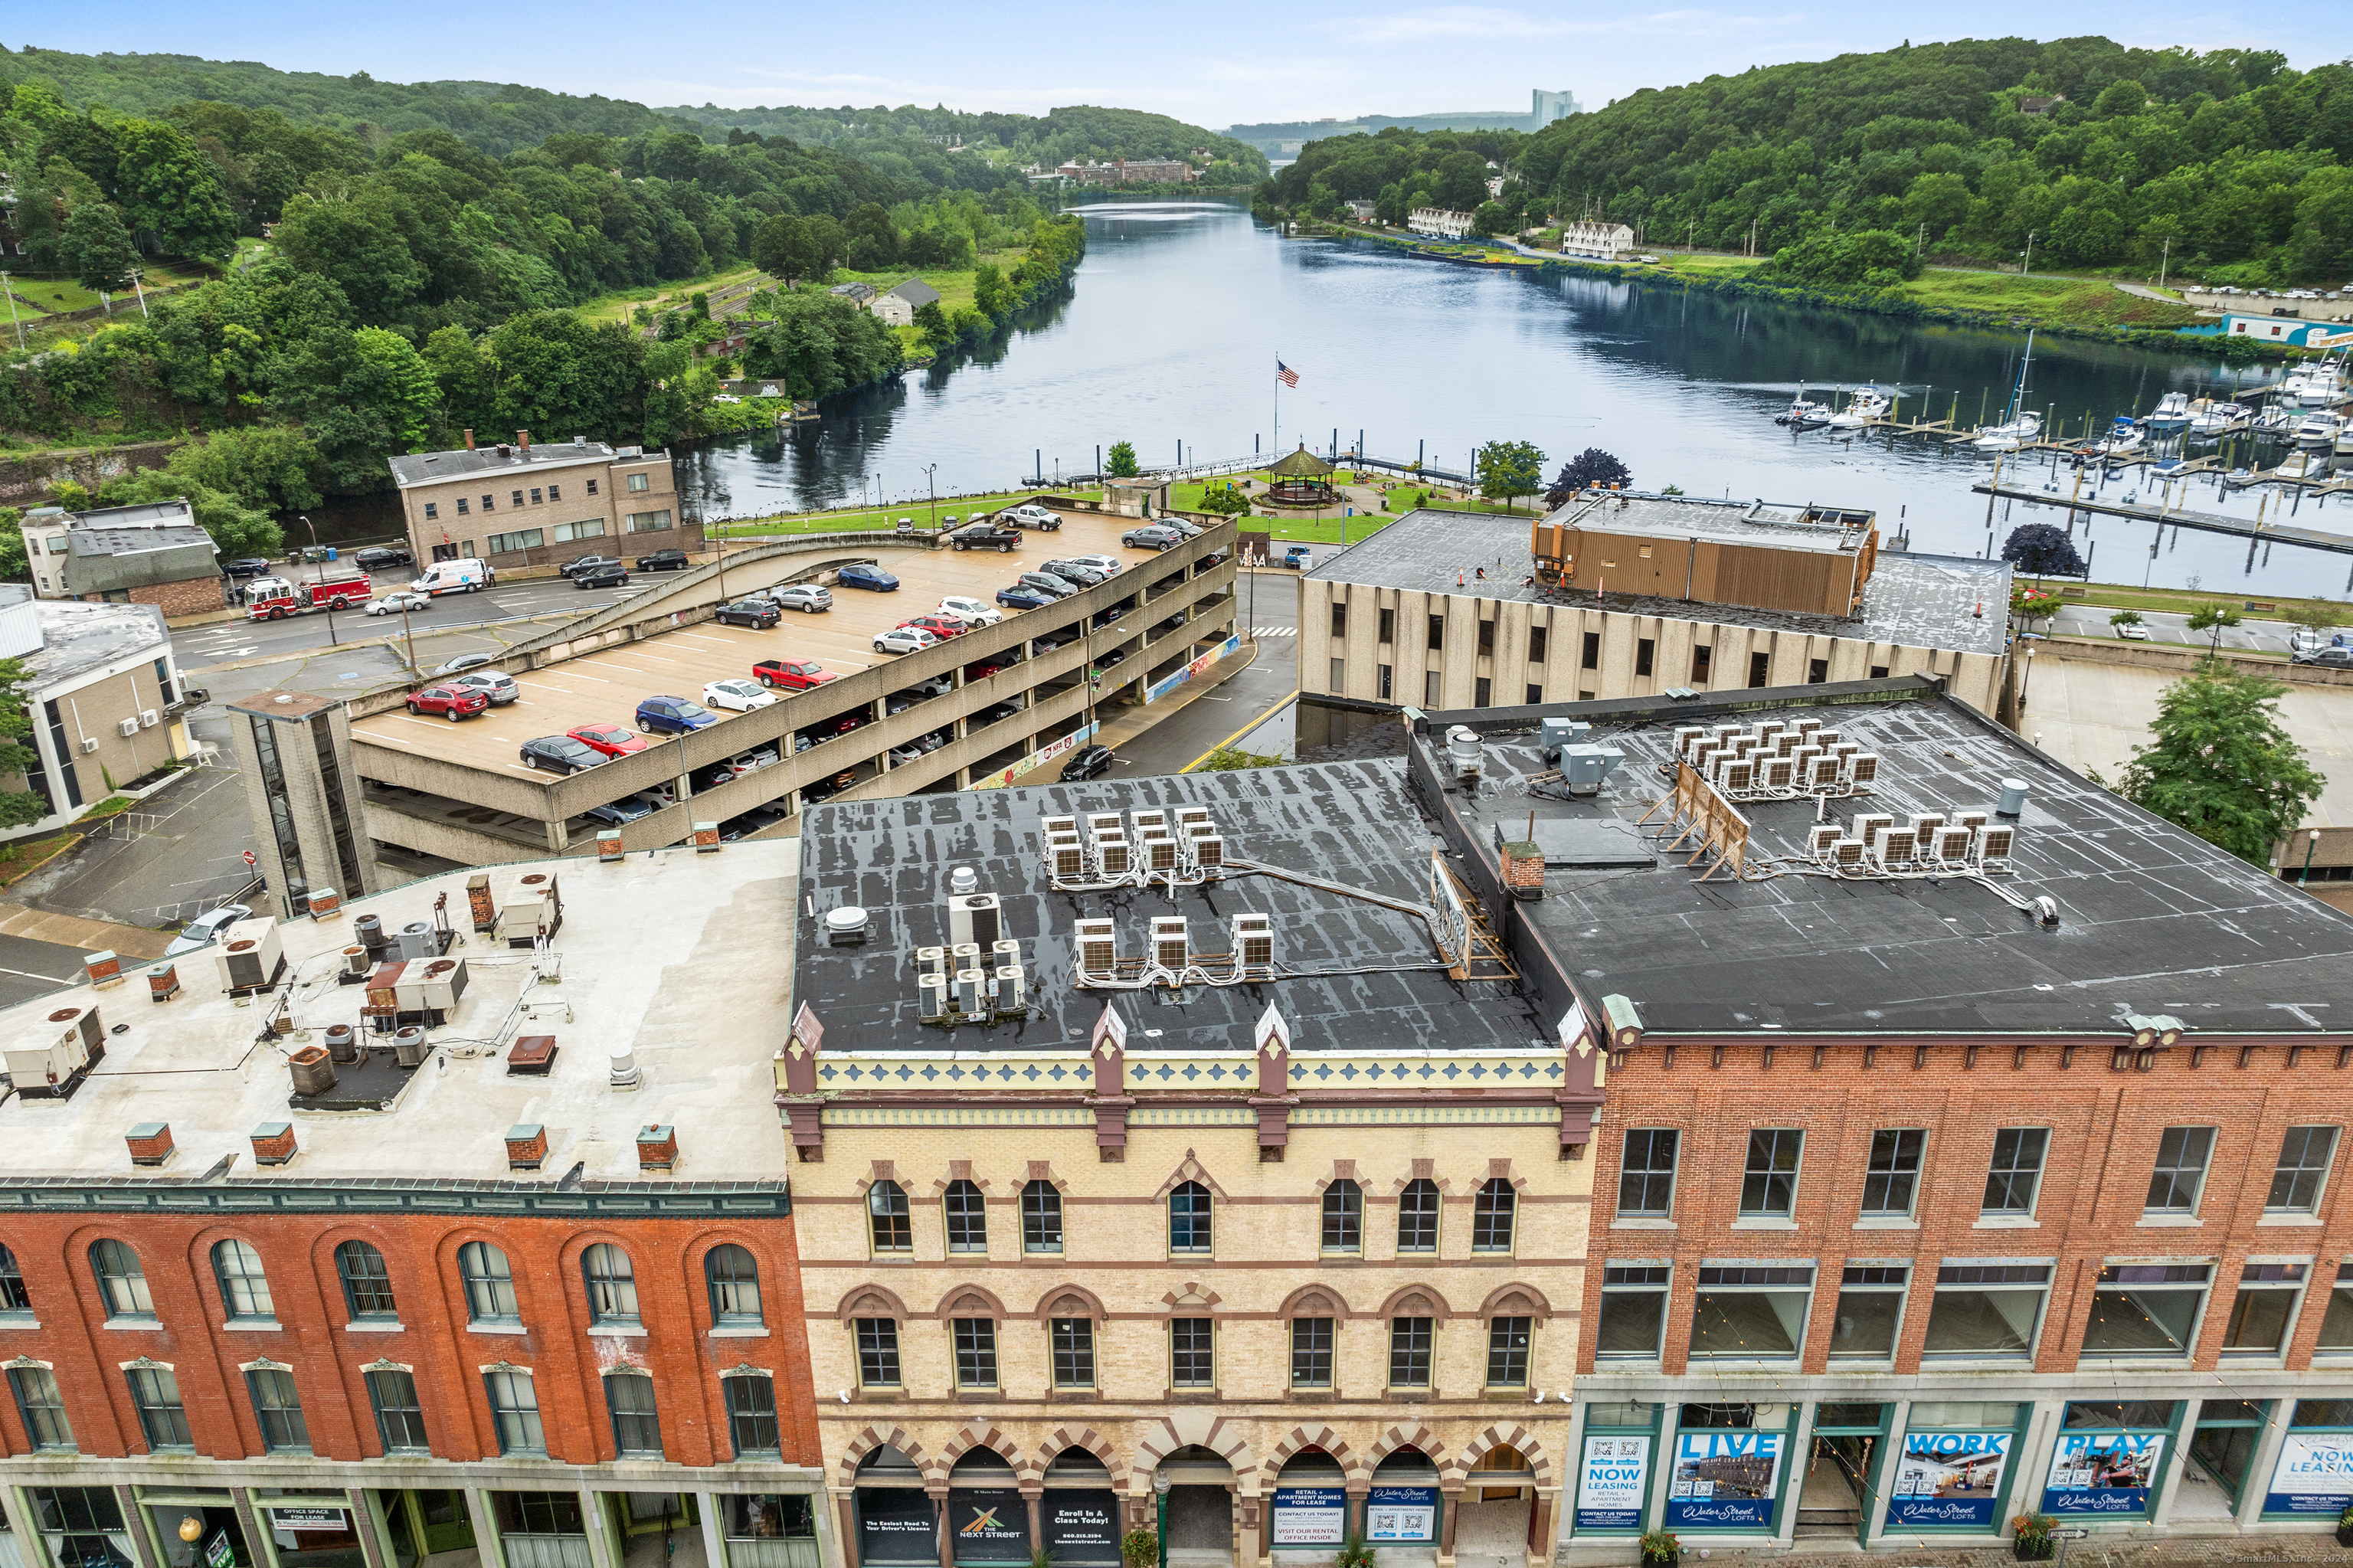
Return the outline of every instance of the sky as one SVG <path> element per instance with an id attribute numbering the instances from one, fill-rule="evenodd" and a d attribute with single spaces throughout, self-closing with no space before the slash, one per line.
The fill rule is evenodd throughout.
<path id="1" fill-rule="evenodd" d="M 1633 92 L 1768 65 L 1964 37 L 2104 35 L 2136 47 L 2277 48 L 2304 69 L 2348 54 L 2345 14 L 2335 3 L 2253 9 L 2092 0 L 2067 6 L 2062 28 L 2046 5 L 1989 0 L 1962 7 L 1825 5 L 1819 0 L 1725 0 L 1718 4 L 1599 6 L 1400 4 L 1374 0 L 1293 0 L 1271 14 L 1248 0 L 1210 0 L 1151 9 L 1064 1 L 1005 7 L 913 0 L 884 7 L 799 5 L 703 13 L 592 0 L 557 5 L 513 1 L 491 7 L 434 0 L 359 9 L 280 0 L 211 5 L 126 0 L 0 16 L 0 42 L 84 52 L 174 52 L 390 80 L 483 79 L 665 105 L 927 105 L 1037 113 L 1060 104 L 1090 103 L 1152 110 L 1215 130 L 1234 122 L 1484 111 L 1526 113 L 1532 87 L 1571 91 L 1588 109 Z"/>

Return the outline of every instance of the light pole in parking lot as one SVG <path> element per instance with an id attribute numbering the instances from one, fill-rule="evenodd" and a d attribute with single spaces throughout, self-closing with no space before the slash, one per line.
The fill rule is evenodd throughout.
<path id="1" fill-rule="evenodd" d="M 309 531 L 311 536 L 316 583 L 324 588 L 323 557 L 320 551 L 314 524 L 308 516 L 297 514 Z M 331 646 L 339 646 L 333 619 L 334 612 L 332 599 L 326 601 L 327 620 Z"/>
<path id="2" fill-rule="evenodd" d="M 937 526 L 935 471 L 938 464 L 934 462 L 924 467 L 930 497 L 930 526 L 935 533 Z"/>
<path id="3" fill-rule="evenodd" d="M 411 607 L 411 599 L 407 590 L 400 590 L 401 613 L 403 623 L 403 637 L 406 646 L 408 665 L 412 671 L 417 671 L 417 667 L 409 617 Z"/>

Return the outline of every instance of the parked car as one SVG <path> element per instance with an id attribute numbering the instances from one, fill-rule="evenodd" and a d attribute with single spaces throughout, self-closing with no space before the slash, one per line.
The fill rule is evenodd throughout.
<path id="1" fill-rule="evenodd" d="M 1068 561 L 1057 560 L 1045 563 L 1043 569 L 1046 573 L 1062 578 L 1082 588 L 1091 588 L 1109 579 L 1108 575 L 1092 566 L 1073 560 Z"/>
<path id="2" fill-rule="evenodd" d="M 953 683 L 947 675 L 943 673 L 917 683 L 907 689 L 923 699 L 945 695 L 953 689 Z"/>
<path id="3" fill-rule="evenodd" d="M 430 596 L 405 589 L 395 591 L 370 602 L 365 612 L 372 616 L 386 616 L 406 612 L 421 611 L 431 607 L 432 601 Z"/>
<path id="4" fill-rule="evenodd" d="M 607 566 L 618 566 L 624 564 L 617 558 L 596 553 L 590 553 L 576 557 L 561 565 L 558 569 L 561 576 L 571 577 L 583 571 L 590 570 Z"/>
<path id="5" fill-rule="evenodd" d="M 899 588 L 899 581 L 895 576 L 878 566 L 865 563 L 852 563 L 842 567 L 837 577 L 840 586 L 881 592 L 894 591 Z"/>
<path id="6" fill-rule="evenodd" d="M 471 687 L 450 683 L 434 686 L 410 694 L 406 699 L 406 708 L 411 715 L 438 714 L 453 722 L 486 711 L 491 704 L 487 694 Z"/>
<path id="7" fill-rule="evenodd" d="M 477 652 L 459 655 L 438 666 L 432 673 L 437 677 L 448 676 L 490 663 L 492 659 L 491 653 Z"/>
<path id="8" fill-rule="evenodd" d="M 1123 546 L 1164 551 L 1183 543 L 1183 536 L 1172 529 L 1155 524 L 1126 531 L 1122 536 Z"/>
<path id="9" fill-rule="evenodd" d="M 1079 750 L 1065 763 L 1060 773 L 1060 780 L 1066 783 L 1086 780 L 1103 774 L 1116 758 L 1111 748 L 1101 745 L 1091 745 Z"/>
<path id="10" fill-rule="evenodd" d="M 641 701 L 636 711 L 636 724 L 641 733 L 654 735 L 687 733 L 717 723 L 718 717 L 696 703 L 670 695 L 655 695 Z"/>
<path id="11" fill-rule="evenodd" d="M 572 579 L 575 588 L 583 590 L 625 586 L 629 579 L 628 570 L 617 561 L 584 569 L 574 575 Z"/>
<path id="12" fill-rule="evenodd" d="M 919 628 L 902 626 L 880 634 L 873 639 L 872 646 L 876 652 L 910 653 L 936 645 L 939 639 L 929 631 Z"/>
<path id="13" fill-rule="evenodd" d="M 937 639 L 944 641 L 968 631 L 972 629 L 959 618 L 944 614 L 934 613 L 916 617 L 901 624 L 901 629 L 917 629 L 930 632 Z"/>
<path id="14" fill-rule="evenodd" d="M 692 771 L 691 778 L 693 788 L 699 791 L 708 790 L 732 781 L 737 776 L 731 761 L 723 760 Z"/>
<path id="15" fill-rule="evenodd" d="M 774 765 L 781 759 L 777 745 L 772 744 L 742 753 L 730 759 L 738 776 Z"/>
<path id="16" fill-rule="evenodd" d="M 832 595 L 826 587 L 811 582 L 786 586 L 767 590 L 765 597 L 782 609 L 800 609 L 812 614 L 832 608 Z"/>
<path id="17" fill-rule="evenodd" d="M 792 691 L 807 690 L 840 679 L 839 673 L 826 671 L 813 660 L 777 660 L 758 662 L 752 668 L 752 675 L 763 686 Z"/>
<path id="18" fill-rule="evenodd" d="M 922 747 L 912 742 L 889 749 L 888 756 L 894 766 L 919 761 L 925 753 Z"/>
<path id="19" fill-rule="evenodd" d="M 1025 609 L 1043 608 L 1054 603 L 1054 597 L 1045 591 L 1024 583 L 1019 583 L 997 592 L 996 598 L 997 604 L 1014 609 Z"/>
<path id="20" fill-rule="evenodd" d="M 516 683 L 503 672 L 486 668 L 479 668 L 460 675 L 451 683 L 474 688 L 482 692 L 492 706 L 509 705 L 519 698 L 520 691 Z"/>
<path id="21" fill-rule="evenodd" d="M 1126 655 L 1124 650 L 1113 649 L 1093 661 L 1098 669 L 1108 669 L 1115 666 L 1124 662 Z"/>
<path id="22" fill-rule="evenodd" d="M 352 559 L 361 569 L 373 572 L 391 566 L 413 564 L 413 553 L 405 544 L 364 548 L 353 553 Z"/>
<path id="23" fill-rule="evenodd" d="M 981 710 L 976 716 L 981 725 L 992 725 L 1012 716 L 1022 710 L 1022 705 L 1017 701 L 999 702 Z"/>
<path id="24" fill-rule="evenodd" d="M 763 599 L 747 599 L 720 608 L 714 614 L 714 620 L 722 624 L 744 626 L 759 630 L 772 628 L 781 620 L 782 610 L 772 602 Z"/>
<path id="25" fill-rule="evenodd" d="M 1057 649 L 1072 640 L 1070 636 L 1050 636 L 1033 639 L 1030 645 L 1034 652 L 1041 654 Z"/>
<path id="26" fill-rule="evenodd" d="M 253 911 L 249 906 L 240 904 L 231 904 L 217 907 L 191 920 L 167 946 L 164 957 L 168 959 L 202 949 L 216 941 L 221 931 L 235 922 L 251 917 Z"/>
<path id="27" fill-rule="evenodd" d="M 591 724 L 575 727 L 566 733 L 574 738 L 608 757 L 627 756 L 646 749 L 649 744 L 644 737 L 623 726 L 610 724 Z"/>
<path id="28" fill-rule="evenodd" d="M 1155 525 L 1171 530 L 1187 539 L 1199 536 L 1206 531 L 1203 527 L 1186 519 L 1169 515 L 1161 518 Z"/>
<path id="29" fill-rule="evenodd" d="M 1022 573 L 1017 579 L 1017 586 L 1029 588 L 1055 599 L 1069 597 L 1080 591 L 1081 586 L 1071 580 L 1046 571 L 1035 571 Z"/>
<path id="30" fill-rule="evenodd" d="M 222 563 L 222 572 L 233 578 L 247 578 L 265 574 L 269 570 L 270 563 L 266 557 L 237 557 Z"/>
<path id="31" fill-rule="evenodd" d="M 1117 557 L 1102 554 L 1087 554 L 1070 557 L 1074 563 L 1093 567 L 1107 577 L 1116 576 L 1123 568 L 1123 562 Z"/>
<path id="32" fill-rule="evenodd" d="M 987 626 L 997 624 L 1005 619 L 1002 612 L 981 599 L 967 596 L 949 596 L 943 599 L 938 608 L 940 613 L 953 615 L 971 626 Z"/>
<path id="33" fill-rule="evenodd" d="M 637 559 L 636 569 L 641 572 L 686 570 L 691 563 L 683 549 L 670 548 L 656 551 Z"/>
<path id="34" fill-rule="evenodd" d="M 659 803 L 642 791 L 615 801 L 591 808 L 583 814 L 593 821 L 615 826 L 618 826 L 647 816 L 659 808 Z"/>
<path id="35" fill-rule="evenodd" d="M 976 522 L 945 535 L 955 550 L 994 548 L 1002 553 L 1008 553 L 1020 546 L 1021 536 L 1018 528 L 1001 527 Z"/>
<path id="36" fill-rule="evenodd" d="M 707 683 L 702 691 L 702 702 L 711 708 L 743 712 L 775 705 L 779 699 L 757 682 L 749 679 L 731 678 Z"/>
<path id="37" fill-rule="evenodd" d="M 521 759 L 528 768 L 570 775 L 597 765 L 607 758 L 603 752 L 568 735 L 536 737 L 523 743 L 520 749 Z"/>
<path id="38" fill-rule="evenodd" d="M 1043 506 L 1032 502 L 997 513 L 997 520 L 1001 525 L 1050 531 L 1058 530 L 1061 524 L 1060 517 Z"/>
<path id="39" fill-rule="evenodd" d="M 2337 647 L 2333 646 L 2316 649 L 2310 652 L 2291 653 L 2290 663 L 2337 669 L 2353 669 L 2353 648 Z"/>
<path id="40" fill-rule="evenodd" d="M 2149 630 L 2144 625 L 2139 623 L 2120 623 L 2114 628 L 2115 635 L 2120 639 L 2137 641 L 2148 641 L 2150 637 Z"/>

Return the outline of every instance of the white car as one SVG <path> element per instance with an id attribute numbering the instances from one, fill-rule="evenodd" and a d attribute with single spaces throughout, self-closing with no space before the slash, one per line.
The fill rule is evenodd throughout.
<path id="1" fill-rule="evenodd" d="M 963 596 L 950 596 L 943 599 L 938 608 L 941 614 L 953 616 L 970 625 L 987 626 L 1000 623 L 1005 619 L 1001 610 L 978 599 Z"/>
<path id="2" fill-rule="evenodd" d="M 918 628 L 901 627 L 881 633 L 873 639 L 872 646 L 876 652 L 911 653 L 935 645 L 938 641 L 931 632 Z"/>
<path id="3" fill-rule="evenodd" d="M 728 679 L 707 683 L 702 690 L 702 701 L 706 707 L 744 712 L 774 705 L 780 699 L 754 681 L 746 679 Z"/>
<path id="4" fill-rule="evenodd" d="M 406 611 L 421 611 L 430 608 L 432 600 L 429 595 L 410 590 L 397 590 L 370 602 L 365 612 L 372 616 L 385 616 L 397 614 Z"/>
<path id="5" fill-rule="evenodd" d="M 253 912 L 249 906 L 234 904 L 214 909 L 189 922 L 167 946 L 164 957 L 172 959 L 200 950 L 216 941 L 221 931 L 235 922 L 250 917 Z"/>
<path id="6" fill-rule="evenodd" d="M 2122 623 L 2115 627 L 2115 633 L 2119 639 L 2137 641 L 2148 641 L 2151 635 L 2145 625 L 2137 623 Z"/>
<path id="7" fill-rule="evenodd" d="M 1096 554 L 1073 556 L 1066 558 L 1080 564 L 1090 566 L 1108 576 L 1115 576 L 1122 568 L 1123 563 L 1119 558 L 1104 555 Z"/>

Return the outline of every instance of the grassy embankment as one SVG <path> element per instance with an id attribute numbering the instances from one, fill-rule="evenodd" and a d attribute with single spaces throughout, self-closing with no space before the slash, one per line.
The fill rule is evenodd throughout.
<path id="1" fill-rule="evenodd" d="M 926 496 L 875 507 L 856 507 L 776 515 L 705 527 L 706 534 L 712 537 L 753 538 L 799 534 L 894 529 L 901 518 L 913 518 L 917 527 L 931 527 L 935 514 L 933 502 Z M 1048 493 L 1033 490 L 1013 490 L 976 495 L 941 496 L 936 503 L 936 515 L 941 518 L 952 514 L 963 519 Z M 1048 493 L 1049 505 L 1058 496 L 1100 501 L 1102 491 L 1071 491 Z"/>
<path id="2" fill-rule="evenodd" d="M 1915 280 L 1899 286 L 1894 296 L 1928 308 L 2016 318 L 2020 324 L 2057 325 L 2091 329 L 2116 326 L 2160 329 L 2195 324 L 2200 318 L 2194 309 L 2179 302 L 2153 300 L 2124 292 L 2111 278 L 2054 274 L 2024 276 L 2013 273 L 1929 267 Z M 1683 276 L 1715 280 L 1744 278 L 1762 263 L 1758 259 L 1711 254 L 1664 255 L 1656 270 Z"/>
<path id="3" fill-rule="evenodd" d="M 665 285 L 612 291 L 575 306 L 577 312 L 591 322 L 628 322 L 641 303 L 656 314 L 682 306 L 694 292 L 714 294 L 737 285 L 751 284 L 757 291 L 775 287 L 776 280 L 748 265 Z M 959 311 L 974 308 L 976 270 L 903 269 L 871 274 L 837 268 L 825 281 L 803 281 L 798 288 L 821 290 L 841 282 L 863 281 L 882 292 L 912 277 L 920 278 L 941 294 L 941 306 L 952 320 Z M 910 359 L 928 351 L 922 330 L 909 325 L 892 329 Z M 989 252 L 982 259 L 1009 274 L 1029 253 L 1026 247 Z M 754 319 L 765 319 L 755 310 Z"/>

